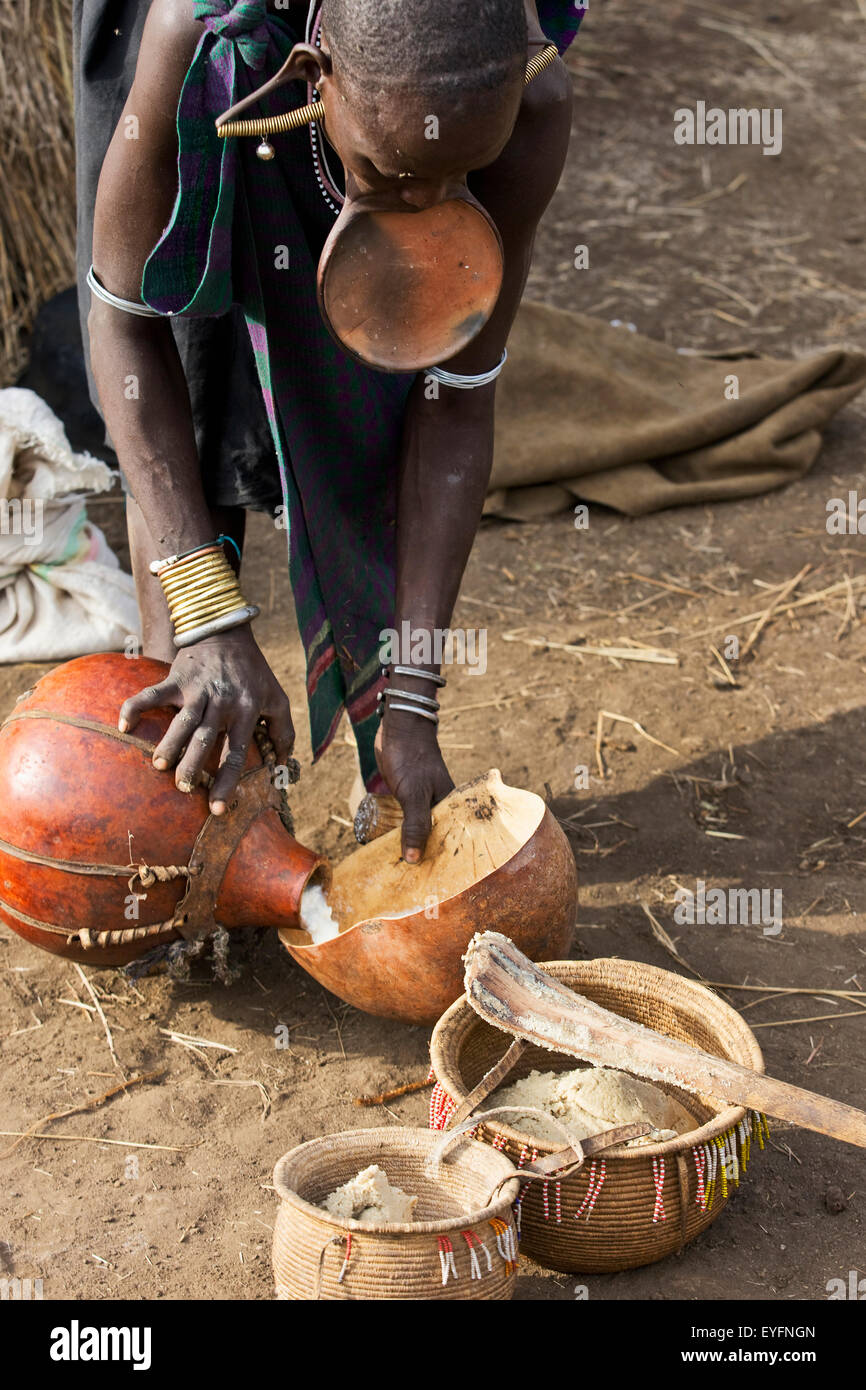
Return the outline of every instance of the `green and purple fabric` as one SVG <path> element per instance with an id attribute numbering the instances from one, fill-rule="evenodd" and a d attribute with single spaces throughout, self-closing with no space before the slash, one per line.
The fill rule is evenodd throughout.
<path id="1" fill-rule="evenodd" d="M 334 219 L 314 180 L 307 128 L 281 136 L 272 162 L 257 160 L 254 141 L 218 139 L 214 119 L 274 75 L 303 34 L 298 21 L 267 13 L 265 0 L 194 0 L 194 12 L 204 31 L 183 85 L 178 108 L 178 192 L 171 219 L 145 267 L 142 290 L 144 300 L 163 314 L 215 316 L 239 303 L 246 319 L 281 474 L 283 512 L 275 519 L 287 532 L 290 577 L 307 665 L 307 686 L 314 760 L 326 750 L 346 708 L 356 734 L 363 778 L 369 790 L 385 791 L 374 757 L 377 693 L 381 687 L 378 635 L 394 621 L 396 494 L 403 416 L 414 377 L 376 372 L 343 353 L 323 325 L 316 302 L 316 267 Z M 584 10 L 551 0 L 538 6 L 545 30 L 563 51 L 577 31 Z M 259 104 L 262 116 L 306 103 L 306 84 L 294 83 Z"/>
<path id="2" fill-rule="evenodd" d="M 588 9 L 589 0 L 581 0 L 577 3 L 573 0 L 538 0 L 537 9 L 542 29 L 551 42 L 556 43 L 560 56 L 564 53 L 576 37 L 582 21 Z"/>

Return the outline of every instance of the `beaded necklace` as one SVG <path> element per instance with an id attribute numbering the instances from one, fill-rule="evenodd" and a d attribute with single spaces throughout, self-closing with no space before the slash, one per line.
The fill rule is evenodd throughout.
<path id="1" fill-rule="evenodd" d="M 309 128 L 314 173 L 321 193 L 326 203 L 336 217 L 345 201 L 344 195 L 337 188 L 329 169 L 325 152 L 320 146 L 317 122 L 311 121 Z M 319 0 L 311 0 L 306 29 L 306 41 L 314 45 L 318 44 L 322 21 L 322 6 Z M 319 100 L 319 93 L 312 85 L 308 84 L 308 104 Z"/>

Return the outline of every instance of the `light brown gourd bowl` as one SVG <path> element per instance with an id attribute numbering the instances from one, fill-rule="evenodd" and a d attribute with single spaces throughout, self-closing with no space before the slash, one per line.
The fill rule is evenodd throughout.
<path id="1" fill-rule="evenodd" d="M 532 960 L 569 953 L 577 915 L 577 877 L 574 857 L 565 835 L 541 798 L 532 792 L 506 786 L 495 769 L 449 794 L 432 812 L 433 827 L 422 862 L 413 866 L 402 861 L 399 827 L 358 849 L 334 866 L 328 901 L 341 927 L 341 935 L 315 946 L 306 931 L 283 927 L 278 935 L 293 958 L 327 989 L 364 1012 L 410 1023 L 433 1024 L 463 990 L 463 954 L 476 931 L 491 929 L 504 933 Z"/>
<path id="2" fill-rule="evenodd" d="M 341 1132 L 305 1143 L 282 1157 L 274 1169 L 274 1186 L 282 1201 L 275 1221 L 272 1254 L 278 1300 L 504 1300 L 512 1298 L 516 1273 L 500 1255 L 491 1221 L 498 1220 L 514 1230 L 513 1204 L 520 1184 L 510 1161 L 491 1147 L 460 1138 L 433 1175 L 427 1167 L 441 1136 L 416 1128 L 380 1129 Z M 392 1184 L 417 1197 L 417 1222 L 372 1226 L 333 1217 L 318 1205 L 325 1197 L 372 1164 L 379 1164 Z M 477 1251 L 481 1277 L 472 1278 L 472 1263 L 464 1231 L 488 1247 L 490 1269 L 483 1251 Z M 440 1236 L 453 1247 L 453 1269 L 444 1285 L 440 1252 Z M 349 1252 L 342 1283 L 339 1277 Z"/>
<path id="3" fill-rule="evenodd" d="M 560 1183 L 561 1223 L 555 1221 L 555 1184 L 548 1184 L 548 1216 L 545 1220 L 541 1180 L 528 1184 L 521 1205 L 521 1251 L 548 1268 L 575 1273 L 608 1273 L 651 1263 L 677 1251 L 707 1228 L 727 1204 L 719 1181 L 712 1205 L 704 1210 L 697 1202 L 698 1183 L 693 1148 L 713 1143 L 749 1117 L 742 1107 L 722 1107 L 710 1097 L 699 1097 L 668 1085 L 661 1085 L 701 1123 L 698 1129 L 668 1142 L 631 1148 L 612 1148 L 597 1156 L 605 1161 L 605 1178 L 590 1215 L 574 1219 L 588 1189 L 591 1161 Z M 712 1054 L 762 1073 L 765 1067 L 756 1037 L 738 1013 L 709 989 L 665 970 L 612 957 L 585 962 L 553 961 L 542 965 L 553 977 L 606 1009 Z M 431 1040 L 431 1058 L 435 1075 L 448 1097 L 459 1105 L 507 1049 L 512 1039 L 480 1019 L 463 995 L 438 1021 Z M 505 1140 L 502 1150 L 517 1163 L 526 1144 L 541 1156 L 563 1146 L 516 1130 L 497 1120 L 481 1126 L 477 1136 L 491 1145 L 498 1134 Z M 564 1072 L 580 1066 L 578 1059 L 531 1045 L 502 1084 L 507 1085 L 534 1070 Z M 653 1160 L 664 1159 L 663 1195 L 665 1219 L 652 1222 L 656 1196 Z M 497 1102 L 489 1097 L 478 1110 L 493 1108 Z"/>

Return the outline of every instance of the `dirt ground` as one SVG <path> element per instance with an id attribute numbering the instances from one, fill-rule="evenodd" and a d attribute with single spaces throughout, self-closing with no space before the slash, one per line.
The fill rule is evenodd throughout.
<path id="1" fill-rule="evenodd" d="M 575 531 L 570 514 L 539 525 L 483 523 L 453 621 L 488 628 L 488 673 L 452 672 L 441 741 L 456 782 L 496 765 L 508 782 L 553 794 L 555 811 L 567 824 L 582 881 L 576 957 L 618 956 L 681 970 L 652 932 L 646 902 L 692 968 L 714 983 L 866 991 L 864 697 L 866 649 L 862 591 L 843 584 L 863 574 L 863 538 L 826 533 L 826 500 L 865 486 L 866 399 L 837 417 L 812 475 L 783 492 L 744 503 L 678 510 L 634 522 L 592 507 L 588 531 Z M 786 355 L 837 343 L 866 348 L 863 50 L 866 16 L 856 1 L 742 0 L 724 6 L 675 0 L 660 8 L 610 0 L 592 11 L 570 59 L 578 94 L 570 164 L 540 235 L 529 292 L 553 303 L 635 323 L 641 332 L 689 348 L 739 347 Z M 134 1149 L 88 1142 L 27 1141 L 0 1162 L 0 1260 L 7 1274 L 43 1278 L 45 1297 L 268 1299 L 272 1294 L 269 1245 L 276 1203 L 270 1185 L 274 1160 L 301 1140 L 349 1127 L 425 1123 L 426 1092 L 373 1111 L 354 1108 L 353 1097 L 424 1077 L 429 1031 L 367 1018 L 323 992 L 268 938 L 242 982 L 225 988 L 200 972 L 189 985 L 91 971 L 125 1075 L 164 1069 L 162 1079 L 53 1127 L 60 1133 L 174 1147 Z M 615 1276 L 564 1277 L 522 1264 L 518 1299 L 574 1299 L 576 1281 L 596 1300 L 825 1300 L 827 1280 L 866 1274 L 866 1192 L 855 1148 L 779 1126 L 732 1202 L 706 1235 L 668 1262 Z M 37 952 L 4 929 L 0 938 L 4 1131 L 99 1095 L 117 1079 L 102 1028 L 75 968 Z M 352 848 L 346 803 L 355 757 L 343 731 L 325 761 L 310 770 L 301 668 L 279 533 L 255 517 L 244 586 L 265 603 L 257 634 L 300 715 L 304 777 L 293 798 L 300 839 L 335 857 Z M 855 1105 L 864 1105 L 864 1004 L 823 995 L 766 996 L 728 987 L 727 995 L 756 1029 L 770 1074 Z M 672 110 L 696 101 L 784 108 L 784 153 L 769 159 L 755 148 L 703 150 L 673 145 Z M 677 925 L 673 892 L 697 883 L 782 890 L 784 927 L 775 937 L 754 926 Z M 830 596 L 774 617 L 730 685 L 709 646 L 749 634 L 756 614 L 808 563 L 797 597 L 838 585 Z M 515 632 L 538 641 L 654 643 L 677 654 L 677 665 L 621 663 L 506 639 Z M 608 732 L 605 780 L 595 764 L 595 725 L 600 709 L 630 717 L 668 750 L 621 723 Z M 0 672 L 2 711 L 44 669 L 26 665 Z M 198 1057 L 160 1031 L 177 1030 L 222 1044 Z M 117 542 L 122 508 L 111 498 L 92 511 Z M 592 270 L 572 269 L 572 247 L 587 241 Z M 290 1050 L 275 1048 L 276 1025 L 289 1025 Z M 578 766 L 589 768 L 589 789 L 574 789 Z"/>

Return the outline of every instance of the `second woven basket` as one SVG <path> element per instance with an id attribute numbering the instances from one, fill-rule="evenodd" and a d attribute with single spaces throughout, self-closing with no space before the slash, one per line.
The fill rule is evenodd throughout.
<path id="1" fill-rule="evenodd" d="M 523 1185 L 517 1203 L 520 1249 L 546 1267 L 573 1273 L 613 1272 L 654 1262 L 682 1248 L 715 1221 L 746 1169 L 753 1142 L 763 1148 L 766 1121 L 759 1115 L 665 1086 L 700 1123 L 693 1132 L 664 1143 L 603 1151 L 566 1179 L 528 1182 Z M 540 967 L 573 990 L 609 1010 L 708 1052 L 762 1073 L 764 1062 L 755 1036 L 738 1013 L 709 989 L 665 970 L 619 959 L 599 959 L 587 962 L 556 961 Z M 511 1039 L 479 1018 L 463 995 L 438 1021 L 431 1040 L 431 1058 L 436 1084 L 431 1101 L 430 1128 L 445 1129 L 452 1114 L 506 1050 Z M 518 1168 L 562 1147 L 496 1121 L 478 1127 L 476 1136 L 509 1156 Z M 564 1072 L 581 1065 L 572 1057 L 529 1046 L 503 1084 L 525 1077 L 533 1070 Z M 494 1108 L 496 1099 L 488 1099 L 478 1109 Z"/>
<path id="2" fill-rule="evenodd" d="M 431 1166 L 442 1139 L 427 1130 L 410 1128 L 345 1131 L 301 1144 L 277 1162 L 273 1182 L 281 1201 L 274 1228 L 273 1261 L 278 1300 L 509 1300 L 513 1294 L 517 1264 L 516 1230 L 512 1206 L 518 1191 L 518 1177 L 506 1156 L 472 1140 L 460 1140 L 438 1165 Z M 335 1218 L 319 1205 L 325 1197 L 371 1164 L 379 1164 L 391 1182 L 418 1199 L 418 1220 L 409 1223 L 372 1226 Z"/>

